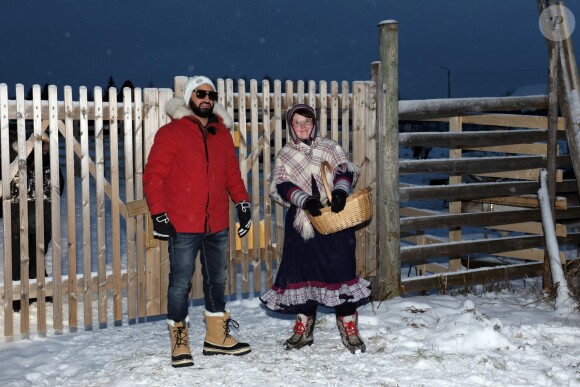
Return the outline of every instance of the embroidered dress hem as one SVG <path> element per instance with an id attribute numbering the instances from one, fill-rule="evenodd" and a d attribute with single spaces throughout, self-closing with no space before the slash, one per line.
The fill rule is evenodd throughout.
<path id="1" fill-rule="evenodd" d="M 351 281 L 338 284 L 330 284 L 314 281 L 310 281 L 292 284 L 286 288 L 281 288 L 275 285 L 261 296 L 260 299 L 265 305 L 270 310 L 283 313 L 295 313 L 305 305 L 320 305 L 332 308 L 336 307 L 345 303 L 353 304 L 357 306 L 365 304 L 370 300 L 371 291 L 369 281 L 361 277 L 357 277 Z"/>

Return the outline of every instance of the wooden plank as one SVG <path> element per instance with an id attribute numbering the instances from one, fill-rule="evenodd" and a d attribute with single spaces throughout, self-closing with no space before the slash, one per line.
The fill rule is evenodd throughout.
<path id="1" fill-rule="evenodd" d="M 109 119 L 109 141 L 110 163 L 111 169 L 110 173 L 111 179 L 111 213 L 112 247 L 113 291 L 113 320 L 118 322 L 121 318 L 121 300 L 119 296 L 120 288 L 120 262 L 121 258 L 120 251 L 121 247 L 120 208 L 120 174 L 119 151 L 119 128 L 118 124 L 119 120 L 118 112 L 117 89 L 111 86 L 108 91 L 108 98 L 111 104 Z M 126 226 L 126 243 L 127 265 L 128 271 L 130 266 L 129 262 L 131 258 L 130 229 L 133 219 L 128 216 Z M 126 163 L 132 161 L 132 153 L 128 153 L 124 150 L 123 155 Z M 123 131 L 131 133 L 133 128 L 123 127 Z M 126 200 L 130 201 L 131 197 L 126 195 Z M 129 292 L 126 296 L 131 297 L 131 293 Z M 131 112 L 128 108 L 123 110 Z M 125 102 L 123 106 L 129 106 Z M 131 185 L 126 182 L 126 186 Z"/>
<path id="2" fill-rule="evenodd" d="M 281 81 L 274 82 L 274 119 L 276 131 L 274 133 L 274 139 L 275 149 L 274 154 L 278 154 L 283 145 L 282 136 L 282 123 L 284 119 L 282 115 L 282 110 L 283 98 L 282 96 Z M 276 267 L 280 268 L 280 262 L 281 260 L 284 236 L 284 213 L 283 207 L 277 203 L 274 205 L 275 209 L 276 244 L 275 256 L 276 260 Z M 288 129 L 286 129 L 286 140 L 288 137 Z M 288 95 L 288 89 L 286 89 L 287 93 Z"/>
<path id="3" fill-rule="evenodd" d="M 543 143 L 535 143 L 531 144 L 520 144 L 504 145 L 485 147 L 469 147 L 463 148 L 464 150 L 477 151 L 491 152 L 502 153 L 525 154 L 534 155 L 546 155 L 547 151 L 547 144 Z"/>
<path id="4" fill-rule="evenodd" d="M 476 269 L 465 272 L 446 274 L 437 274 L 428 276 L 404 278 L 401 282 L 402 293 L 407 294 L 422 291 L 437 289 L 443 294 L 452 287 L 461 286 L 466 287 L 477 284 L 488 284 L 496 282 L 507 282 L 514 279 L 537 276 L 542 272 L 542 263 L 529 263 L 524 264 L 505 266 L 497 268 L 484 268 Z"/>
<path id="5" fill-rule="evenodd" d="M 313 80 L 308 80 L 307 83 L 308 93 L 307 100 L 307 104 L 315 109 L 316 112 L 317 108 L 316 87 L 316 82 Z"/>
<path id="6" fill-rule="evenodd" d="M 226 294 L 236 294 L 237 288 L 237 270 L 238 264 L 236 261 L 236 250 L 234 244 L 229 242 L 228 250 L 227 285 L 225 291 Z M 234 118 L 235 103 L 237 98 L 234 92 L 234 83 L 232 79 L 227 79 L 224 86 L 223 80 L 218 80 L 218 90 L 224 90 L 224 92 L 219 94 L 220 101 L 226 108 L 229 114 Z M 236 217 L 234 206 L 230 204 L 229 209 L 229 218 L 231 222 Z M 236 240 L 236 230 L 230 227 L 229 234 L 229 241 Z M 230 129 L 230 133 L 234 134 L 236 130 L 236 123 L 233 128 Z M 238 142 L 235 146 L 239 147 L 239 131 L 238 134 Z"/>
<path id="7" fill-rule="evenodd" d="M 328 129 L 328 111 L 329 107 L 328 86 L 327 82 L 322 79 L 319 83 L 319 102 L 320 110 L 318 118 L 318 123 L 319 135 L 323 137 L 327 137 Z"/>
<path id="8" fill-rule="evenodd" d="M 159 307 L 162 314 L 167 313 L 167 295 L 169 284 L 169 279 L 170 263 L 168 246 L 168 242 L 165 242 L 159 252 Z M 166 112 L 166 103 L 174 96 L 172 90 L 168 89 L 161 89 L 158 91 L 159 109 L 159 125 L 161 126 L 169 123 L 171 119 Z M 151 221 L 151 236 L 153 226 Z"/>
<path id="9" fill-rule="evenodd" d="M 244 98 L 238 98 L 238 116 L 240 136 L 240 145 L 238 150 L 239 154 L 240 168 L 242 179 L 246 187 L 248 187 L 248 168 L 246 167 L 247 163 L 247 144 L 248 146 L 247 130 L 246 103 Z M 242 239 L 242 259 L 241 290 L 243 294 L 249 292 L 249 265 L 250 261 L 247 243 L 247 240 Z M 238 82 L 238 94 L 244 96 L 246 88 L 244 79 L 240 79 Z"/>
<path id="10" fill-rule="evenodd" d="M 45 280 L 45 254 L 44 247 L 45 243 L 44 212 L 44 200 L 37 199 L 35 203 L 36 233 L 35 232 L 36 246 L 36 276 L 39 287 L 39 293 L 37 299 L 37 332 L 41 333 L 46 333 L 46 313 L 45 290 L 44 286 Z M 43 154 L 43 145 L 41 139 L 44 132 L 40 110 L 40 86 L 36 84 L 33 88 L 33 132 L 35 140 L 34 153 L 35 198 L 44 198 L 44 182 L 43 171 L 44 167 Z M 52 99 L 56 101 L 56 94 L 53 89 Z M 53 144 L 53 147 L 58 153 L 57 146 Z"/>
<path id="11" fill-rule="evenodd" d="M 519 207 L 538 208 L 538 202 L 537 195 L 529 194 L 515 197 L 500 197 L 480 199 L 473 199 L 473 201 L 478 202 L 495 204 L 500 205 L 512 206 Z M 556 209 L 563 210 L 567 208 L 567 198 L 558 196 L 556 199 Z"/>
<path id="12" fill-rule="evenodd" d="M 452 270 L 447 266 L 440 264 L 434 263 L 431 263 L 427 264 L 420 265 L 421 267 L 420 271 L 421 275 L 426 275 L 426 273 L 448 273 L 451 271 L 458 271 L 456 270 Z"/>
<path id="13" fill-rule="evenodd" d="M 128 216 L 131 217 L 147 214 L 149 213 L 149 208 L 147 202 L 145 198 L 143 198 L 132 201 L 126 203 L 127 211 Z"/>
<path id="14" fill-rule="evenodd" d="M 71 293 L 69 286 L 72 282 L 74 288 L 73 293 L 77 293 L 84 288 L 84 279 L 81 273 L 75 278 L 69 278 L 68 275 L 64 275 L 63 278 L 64 285 L 62 288 L 62 294 L 65 296 Z M 55 297 L 55 282 L 49 277 L 46 282 L 45 286 L 46 295 Z M 90 283 L 90 288 L 92 293 L 97 293 L 100 285 L 98 275 L 93 273 Z M 30 296 L 35 298 L 39 295 L 38 283 L 33 281 L 30 285 Z M 112 291 L 113 289 L 113 274 L 109 271 L 105 281 L 107 285 L 105 290 Z M 21 285 L 17 284 L 13 286 L 15 299 L 21 299 L 19 297 Z M 127 288 L 127 274 L 125 271 L 122 275 L 122 283 L 124 288 Z M 7 288 L 4 284 L 0 288 L 0 294 L 6 294 Z"/>
<path id="15" fill-rule="evenodd" d="M 366 132 L 365 134 L 366 122 L 365 106 L 366 100 L 364 82 L 353 82 L 353 103 L 355 107 L 353 110 L 352 134 L 353 138 L 352 159 L 353 163 L 359 167 L 360 173 L 358 187 L 365 187 L 367 178 L 365 164 L 365 155 L 366 149 L 365 144 Z M 362 273 L 367 265 L 365 261 L 367 244 L 365 228 L 355 228 L 356 244 L 356 248 L 355 253 L 357 265 L 356 273 Z M 345 133 L 343 128 L 343 134 Z"/>
<path id="16" fill-rule="evenodd" d="M 518 223 L 507 225 L 489 227 L 489 229 L 500 231 L 518 232 L 539 235 L 543 235 L 543 228 L 541 222 L 525 222 L 523 223 Z M 562 237 L 567 236 L 567 226 L 560 224 L 556 224 L 556 235 Z"/>
<path id="17" fill-rule="evenodd" d="M 537 168 L 544 168 L 546 161 L 545 157 L 537 156 L 506 156 L 502 157 L 483 157 L 475 159 L 468 157 L 458 157 L 447 159 L 406 160 L 400 160 L 400 174 L 425 173 L 471 174 L 483 175 L 488 172 L 510 171 Z"/>
<path id="18" fill-rule="evenodd" d="M 530 129 L 528 130 L 494 131 L 460 132 L 456 133 L 442 132 L 412 132 L 400 133 L 398 137 L 399 145 L 404 147 L 423 146 L 455 148 L 465 148 L 470 147 L 477 143 L 480 146 L 488 146 L 505 145 L 526 143 L 526 144 L 544 141 L 547 139 L 547 130 L 538 130 Z"/>
<path id="19" fill-rule="evenodd" d="M 156 290 L 159 288 L 156 282 L 157 275 L 155 273 L 159 271 L 160 264 L 158 251 L 159 247 L 160 243 L 156 247 L 146 248 L 144 263 L 138 256 L 138 267 L 145 268 L 138 272 L 138 280 L 139 284 L 138 301 L 139 317 L 152 316 L 158 315 L 160 310 L 159 304 L 156 304 Z M 156 89 L 144 89 L 144 105 L 148 107 L 145 112 L 144 119 L 144 144 L 145 160 L 147 160 L 149 153 L 154 141 L 154 137 L 160 126 L 159 117 L 159 97 Z"/>
<path id="20" fill-rule="evenodd" d="M 366 181 L 365 185 L 370 187 L 373 192 L 377 192 L 377 172 L 376 168 L 377 158 L 377 125 L 376 84 L 373 82 L 365 82 L 365 99 L 366 97 L 365 108 L 366 122 L 364 130 L 367 136 L 365 140 L 366 144 L 365 156 L 366 155 L 364 168 L 366 169 Z M 368 277 L 376 273 L 377 263 L 377 201 L 375 194 L 373 209 L 373 214 L 370 222 L 366 229 L 366 237 L 367 245 L 364 272 L 363 270 L 358 274 Z"/>
<path id="21" fill-rule="evenodd" d="M 263 183 L 262 188 L 263 196 L 265 235 L 265 245 L 267 241 L 268 246 L 264 251 L 262 262 L 264 263 L 265 279 L 265 288 L 267 289 L 271 287 L 273 283 L 272 258 L 272 230 L 273 226 L 272 221 L 272 200 L 269 194 L 271 179 L 271 151 L 270 147 L 271 141 L 271 132 L 276 126 L 271 127 L 271 122 L 270 111 L 271 107 L 270 92 L 270 83 L 266 78 L 262 83 L 263 101 L 262 99 L 264 135 L 263 162 Z"/>
<path id="22" fill-rule="evenodd" d="M 537 193 L 538 186 L 538 182 L 518 182 L 514 181 L 512 182 L 476 183 L 469 184 L 436 186 L 426 186 L 404 187 L 400 188 L 401 201 L 431 200 L 438 199 L 444 199 L 450 201 L 461 199 L 463 200 L 468 199 L 472 200 L 485 198 L 509 196 L 518 196 Z"/>
<path id="23" fill-rule="evenodd" d="M 537 181 L 539 178 L 539 169 L 533 169 L 529 168 L 529 169 L 513 171 L 500 172 L 477 174 L 477 176 L 491 177 L 501 179 L 515 179 Z M 557 169 L 555 179 L 559 182 L 563 181 L 563 171 Z"/>
<path id="24" fill-rule="evenodd" d="M 338 141 L 339 131 L 339 117 L 338 119 L 339 111 L 339 87 L 338 82 L 332 80 L 331 85 L 331 139 Z"/>
<path id="25" fill-rule="evenodd" d="M 76 195 L 75 180 L 74 122 L 71 116 L 66 115 L 64 118 L 64 130 L 66 162 L 66 179 L 68 242 L 68 280 L 73 282 L 77 275 L 76 264 L 77 255 L 76 220 L 77 214 L 75 202 Z M 53 267 L 53 277 L 55 285 L 53 300 L 54 314 L 60 316 L 63 314 L 62 307 L 63 286 L 61 275 L 60 267 Z M 75 283 L 63 284 L 73 290 L 68 295 L 68 322 L 70 327 L 76 328 L 78 325 L 78 312 L 77 293 Z M 72 88 L 67 86 L 64 90 L 65 107 L 72 108 L 73 103 L 72 98 Z M 63 329 L 62 322 L 59 329 Z"/>
<path id="26" fill-rule="evenodd" d="M 341 92 L 342 90 L 341 101 L 341 131 L 342 137 L 340 142 L 347 155 L 350 154 L 350 141 L 349 136 L 351 131 L 349 123 L 350 119 L 349 110 L 350 102 L 349 83 L 346 81 L 341 81 L 342 85 Z M 359 109 L 362 107 L 358 104 L 357 109 Z M 354 105 L 354 99 L 353 101 L 353 107 Z"/>
<path id="27" fill-rule="evenodd" d="M 6 177 L 9 175 L 10 161 L 10 145 L 8 110 L 8 89 L 6 84 L 0 82 L 0 175 Z M 12 259 L 3 259 L 3 280 L 5 292 L 2 293 L 4 297 L 3 311 L 4 321 L 4 336 L 13 336 L 14 332 L 14 318 L 12 306 L 13 297 L 12 278 Z M 11 204 L 9 195 L 2 195 L 2 218 L 4 234 L 3 237 L 3 257 L 12 257 L 11 234 L 12 236 L 11 220 L 13 215 L 11 211 Z M 3 192 L 10 192 L 10 186 L 11 178 L 4 178 L 0 183 Z"/>
<path id="28" fill-rule="evenodd" d="M 129 322 L 135 320 L 138 315 L 138 307 L 139 284 L 138 277 L 141 269 L 138 265 L 140 258 L 145 256 L 145 248 L 149 241 L 149 233 L 153 233 L 150 214 L 145 213 L 136 217 L 135 221 L 127 227 L 126 232 L 127 254 L 127 273 L 128 281 L 127 310 Z M 143 157 L 144 147 L 143 141 L 144 137 L 143 116 L 144 111 L 142 91 L 139 87 L 133 90 L 135 98 L 135 105 L 134 109 L 135 113 L 134 140 L 135 198 L 138 200 L 144 198 L 143 185 L 142 180 L 144 168 L 144 161 Z M 145 228 L 146 224 L 150 224 L 151 228 Z M 149 223 L 145 222 L 144 218 L 148 219 Z M 131 217 L 127 215 L 127 220 Z"/>
<path id="29" fill-rule="evenodd" d="M 425 209 L 412 207 L 401 207 L 400 210 L 400 214 L 403 220 L 403 217 L 414 217 L 427 216 L 438 215 L 442 213 L 439 211 L 429 209 Z"/>
<path id="30" fill-rule="evenodd" d="M 428 259 L 453 256 L 471 253 L 486 253 L 490 254 L 505 251 L 518 250 L 535 247 L 543 246 L 544 242 L 543 236 L 529 235 L 524 236 L 497 238 L 472 240 L 416 246 L 407 246 L 401 247 L 401 261 L 408 263 L 423 263 Z"/>
<path id="31" fill-rule="evenodd" d="M 432 215 L 434 214 L 412 216 L 400 219 L 401 231 L 422 230 L 437 228 L 443 228 L 457 226 L 466 226 L 479 227 L 503 225 L 525 221 L 541 221 L 540 212 L 536 209 L 515 209 L 513 210 L 498 211 L 475 213 L 449 214 L 443 213 Z M 576 219 L 580 218 L 580 207 L 572 207 L 567 210 L 556 210 L 556 219 L 559 221 L 564 221 L 568 219 Z"/>
<path id="32" fill-rule="evenodd" d="M 140 198 L 142 199 L 137 199 L 130 202 L 127 202 L 127 216 L 131 217 L 136 216 L 142 215 L 149 214 L 149 205 L 147 205 L 147 200 L 144 198 Z"/>
<path id="33" fill-rule="evenodd" d="M 466 115 L 462 116 L 463 122 L 465 124 L 469 124 L 489 126 L 507 127 L 512 128 L 547 129 L 548 127 L 548 121 L 546 116 L 537 116 L 517 114 L 478 114 L 476 115 Z M 558 121 L 558 130 L 565 130 L 565 120 L 562 116 Z M 444 119 L 439 119 L 438 121 L 444 121 Z"/>
<path id="34" fill-rule="evenodd" d="M 426 245 L 433 244 L 444 243 L 448 242 L 448 239 L 441 237 L 433 235 L 425 234 L 418 235 L 401 235 L 401 240 L 419 245 Z"/>
<path id="35" fill-rule="evenodd" d="M 30 330 L 29 321 L 30 317 L 29 310 L 29 259 L 30 255 L 29 246 L 29 236 L 28 231 L 29 227 L 28 206 L 22 204 L 28 202 L 27 193 L 27 160 L 28 154 L 26 148 L 26 116 L 20 115 L 17 119 L 18 176 L 19 204 L 19 217 L 21 225 L 20 230 L 20 270 L 21 292 L 21 313 L 20 330 L 21 334 L 28 334 Z M 23 85 L 18 84 L 16 88 L 16 95 L 17 107 L 19 111 L 24 111 L 24 92 Z M 16 214 L 11 215 L 16 216 Z"/>
<path id="36" fill-rule="evenodd" d="M 449 120 L 449 124 L 450 132 L 455 133 L 460 133 L 462 130 L 462 117 L 451 117 Z M 456 226 L 454 227 L 450 227 L 448 233 L 450 241 L 462 241 L 462 233 L 461 226 Z M 462 204 L 460 200 L 455 200 L 448 203 L 449 213 L 456 214 L 460 214 L 462 211 Z M 448 266 L 451 271 L 459 271 L 461 268 L 461 261 L 459 255 L 451 258 L 448 263 Z M 454 159 L 460 159 L 462 156 L 462 149 L 449 149 L 449 158 Z M 449 184 L 453 185 L 462 183 L 462 175 L 449 175 Z"/>
<path id="37" fill-rule="evenodd" d="M 105 288 L 106 270 L 106 247 L 105 243 L 106 239 L 105 230 L 105 206 L 104 183 L 105 166 L 104 153 L 104 141 L 102 107 L 102 89 L 96 86 L 94 90 L 95 112 L 95 120 L 94 124 L 95 138 L 94 137 L 95 147 L 96 179 L 96 220 L 97 252 L 97 265 L 99 281 L 99 287 L 97 295 L 98 323 L 103 325 L 107 323 L 107 293 Z"/>
<path id="38" fill-rule="evenodd" d="M 520 111 L 526 109 L 534 109 L 539 110 L 546 109 L 548 103 L 547 96 L 525 96 L 523 97 L 493 97 L 471 98 L 438 99 L 426 100 L 407 100 L 399 101 L 398 105 L 399 115 L 401 120 L 442 117 L 451 117 L 473 113 L 493 111 L 493 112 L 504 111 Z"/>
<path id="39" fill-rule="evenodd" d="M 83 264 L 83 277 L 84 281 L 83 294 L 83 307 L 84 323 L 85 327 L 91 327 L 93 323 L 92 310 L 92 293 L 90 287 L 92 266 L 91 245 L 91 212 L 89 160 L 89 137 L 88 118 L 85 116 L 81 116 L 80 123 L 81 163 L 81 192 L 82 208 L 81 206 L 82 219 L 81 223 L 82 240 L 83 246 L 82 250 Z M 80 105 L 82 109 L 87 110 L 87 88 L 81 85 L 80 92 Z"/>
<path id="40" fill-rule="evenodd" d="M 111 166 L 115 165 L 116 173 L 111 174 L 111 179 L 115 194 L 112 199 L 112 208 L 113 232 L 116 237 L 113 240 L 113 257 L 112 261 L 113 279 L 114 283 L 113 288 L 113 318 L 115 322 L 121 321 L 123 313 L 122 308 L 122 295 L 120 241 L 121 228 L 120 227 L 119 205 L 120 199 L 120 189 L 119 185 L 120 179 L 119 172 L 121 167 L 118 155 L 119 151 L 117 145 L 111 151 L 111 155 L 113 156 Z M 123 132 L 124 136 L 123 141 L 124 180 L 126 202 L 134 200 L 134 191 L 135 183 L 133 162 L 135 157 L 133 139 L 134 135 L 133 124 L 133 109 L 126 108 L 123 112 Z M 127 246 L 127 267 L 130 267 L 129 262 L 133 254 L 130 241 L 134 233 L 135 219 L 127 216 L 125 233 Z M 128 107 L 133 106 L 132 95 L 132 90 L 126 87 L 122 90 L 123 100 L 123 106 Z M 117 122 L 121 117 L 116 116 Z M 118 130 L 118 126 L 116 126 L 114 131 Z M 115 134 L 118 140 L 118 133 Z"/>
<path id="41" fill-rule="evenodd" d="M 545 257 L 545 249 L 526 249 L 522 250 L 503 252 L 500 254 L 491 254 L 493 255 L 510 258 L 538 261 L 543 262 Z M 565 252 L 561 251 L 560 254 L 560 259 L 563 265 L 566 263 L 566 257 Z"/>
<path id="42" fill-rule="evenodd" d="M 252 173 L 251 178 L 252 194 L 250 198 L 252 207 L 252 216 L 254 224 L 260 224 L 260 204 L 261 200 L 260 195 L 260 175 L 259 171 L 260 167 L 260 150 L 258 145 L 260 134 L 258 129 L 259 117 L 258 113 L 261 109 L 258 97 L 258 85 L 256 80 L 250 81 L 250 116 L 251 138 L 251 153 L 249 159 L 252 159 Z M 253 279 L 253 291 L 258 293 L 261 289 L 261 262 L 260 249 L 255 249 L 252 257 Z M 256 227 L 252 229 L 254 240 L 260 240 L 260 227 Z"/>
<path id="43" fill-rule="evenodd" d="M 386 228 L 380 231 L 378 235 L 383 235 L 379 242 L 379 251 L 385 260 L 378 265 L 377 278 L 379 285 L 375 298 L 383 299 L 398 296 L 400 287 L 400 244 L 399 211 L 401 199 L 398 187 L 399 179 L 399 133 L 398 78 L 398 51 L 397 47 L 398 35 L 398 23 L 393 21 L 387 21 L 379 24 L 380 30 L 380 53 L 382 65 L 381 70 L 382 74 L 378 89 L 380 90 L 378 102 L 382 107 L 384 114 L 380 115 L 379 128 L 379 141 L 384 146 L 379 145 L 381 158 L 377 169 L 380 174 L 378 191 L 384 191 L 384 200 L 378 199 L 383 211 L 378 214 L 379 221 L 385 223 Z"/>
<path id="44" fill-rule="evenodd" d="M 126 204 L 129 217 L 134 217 L 144 215 L 146 223 L 145 232 L 146 236 L 145 239 L 147 248 L 154 248 L 158 246 L 158 240 L 154 238 L 152 221 L 151 216 L 147 202 L 145 198 L 140 199 L 129 202 Z"/>

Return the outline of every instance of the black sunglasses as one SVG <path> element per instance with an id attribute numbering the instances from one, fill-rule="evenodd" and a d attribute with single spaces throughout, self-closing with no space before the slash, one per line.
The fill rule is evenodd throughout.
<path id="1" fill-rule="evenodd" d="M 196 93 L 197 98 L 202 99 L 203 99 L 208 95 L 210 100 L 213 101 L 217 101 L 218 97 L 218 93 L 214 91 L 198 90 L 197 89 L 193 91 Z"/>

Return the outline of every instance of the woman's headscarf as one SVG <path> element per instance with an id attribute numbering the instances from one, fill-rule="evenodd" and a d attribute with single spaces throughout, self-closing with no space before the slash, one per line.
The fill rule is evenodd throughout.
<path id="1" fill-rule="evenodd" d="M 310 140 L 313 140 L 318 134 L 318 130 L 316 120 L 316 115 L 314 110 L 311 106 L 304 104 L 296 104 L 290 108 L 287 112 L 287 123 L 289 126 L 291 139 L 296 143 L 302 141 L 297 136 L 292 126 L 293 116 L 295 114 L 299 114 L 308 118 L 312 119 L 313 125 L 312 130 L 310 134 Z"/>

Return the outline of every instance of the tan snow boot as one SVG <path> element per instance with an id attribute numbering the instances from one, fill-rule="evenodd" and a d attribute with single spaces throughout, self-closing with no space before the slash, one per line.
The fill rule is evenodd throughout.
<path id="1" fill-rule="evenodd" d="M 341 317 L 337 317 L 337 323 L 343 344 L 354 354 L 358 352 L 363 354 L 366 350 L 366 345 L 362 340 L 359 333 L 358 328 L 358 313 L 355 312 L 353 315 Z"/>
<path id="2" fill-rule="evenodd" d="M 172 367 L 185 367 L 194 365 L 189 345 L 188 330 L 188 325 L 189 317 L 185 321 L 177 322 L 171 320 L 167 320 L 170 333 L 171 341 Z"/>
<path id="3" fill-rule="evenodd" d="M 250 344 L 238 342 L 237 339 L 230 335 L 230 325 L 236 329 L 240 326 L 236 321 L 231 319 L 229 311 L 212 313 L 204 310 L 204 314 L 206 325 L 206 333 L 203 350 L 203 355 L 215 355 L 220 354 L 241 356 L 251 352 Z"/>
<path id="4" fill-rule="evenodd" d="M 313 332 L 315 323 L 316 315 L 308 316 L 304 314 L 297 314 L 296 318 L 296 322 L 293 328 L 294 333 L 289 339 L 284 342 L 283 348 L 287 350 L 294 349 L 299 349 L 305 346 L 313 345 Z"/>

